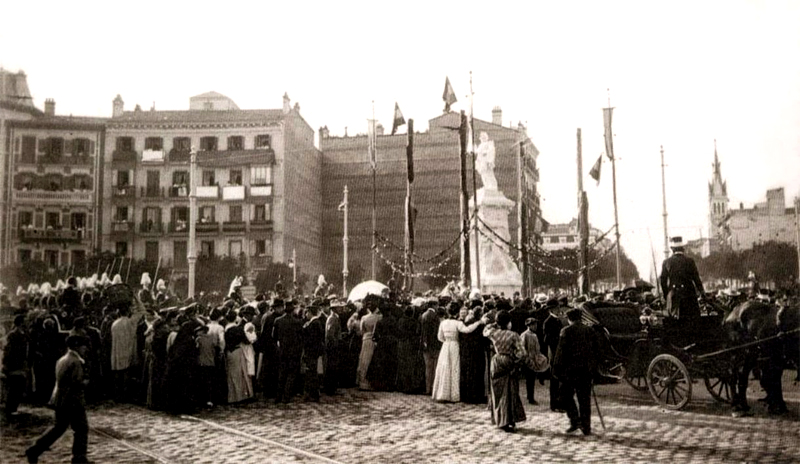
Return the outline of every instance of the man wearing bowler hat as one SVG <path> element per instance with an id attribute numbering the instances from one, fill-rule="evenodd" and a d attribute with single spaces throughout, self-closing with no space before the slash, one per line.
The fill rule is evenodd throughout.
<path id="1" fill-rule="evenodd" d="M 660 282 L 662 290 L 666 296 L 666 308 L 669 315 L 681 319 L 692 319 L 700 316 L 700 308 L 698 302 L 698 297 L 704 297 L 704 291 L 695 262 L 685 255 L 685 243 L 682 237 L 678 236 L 670 238 L 670 247 L 674 254 L 663 262 Z"/>

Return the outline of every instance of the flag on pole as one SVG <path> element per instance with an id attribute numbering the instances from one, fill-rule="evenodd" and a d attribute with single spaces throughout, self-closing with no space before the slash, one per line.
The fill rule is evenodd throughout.
<path id="1" fill-rule="evenodd" d="M 453 103 L 458 102 L 454 91 L 451 85 L 448 77 L 446 77 L 444 92 L 442 97 L 445 103 L 444 113 L 450 112 L 450 107 Z"/>
<path id="2" fill-rule="evenodd" d="M 344 211 L 344 210 L 346 206 L 347 205 L 345 201 L 342 201 L 338 207 L 338 211 Z"/>
<path id="3" fill-rule="evenodd" d="M 373 170 L 375 170 L 377 166 L 376 127 L 377 120 L 373 119 L 368 119 L 368 143 L 369 159 Z"/>
<path id="4" fill-rule="evenodd" d="M 604 130 L 605 144 L 606 154 L 610 160 L 614 160 L 613 145 L 612 120 L 612 112 L 614 108 L 608 107 L 610 108 L 603 108 Z"/>
<path id="5" fill-rule="evenodd" d="M 590 177 L 592 177 L 597 183 L 599 185 L 601 175 L 602 157 L 602 152 L 596 162 L 591 169 L 589 173 Z"/>
<path id="6" fill-rule="evenodd" d="M 397 102 L 396 101 L 395 106 L 393 121 L 392 130 L 391 134 L 394 135 L 399 127 L 405 125 L 406 122 Z"/>

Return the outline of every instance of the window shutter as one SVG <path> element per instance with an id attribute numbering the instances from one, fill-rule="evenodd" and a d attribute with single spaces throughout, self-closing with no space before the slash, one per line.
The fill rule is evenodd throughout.
<path id="1" fill-rule="evenodd" d="M 67 154 L 72 155 L 73 153 L 73 140 L 67 138 L 64 142 L 64 150 L 63 154 Z"/>
<path id="2" fill-rule="evenodd" d="M 48 138 L 43 138 L 45 139 L 40 139 L 38 140 L 39 144 L 39 152 L 42 153 L 46 153 L 49 151 L 50 139 Z"/>
<path id="3" fill-rule="evenodd" d="M 61 257 L 60 263 L 59 265 L 63 266 L 68 264 L 69 260 L 69 252 L 64 251 L 60 253 Z"/>
<path id="4" fill-rule="evenodd" d="M 20 138 L 18 137 L 15 138 L 14 147 L 14 151 L 15 153 L 19 153 L 20 151 Z"/>
<path id="5" fill-rule="evenodd" d="M 88 230 L 92 230 L 92 226 L 93 216 L 92 214 L 88 214 L 86 220 L 86 229 Z"/>
<path id="6" fill-rule="evenodd" d="M 112 187 L 116 187 L 118 185 L 118 181 L 119 171 L 115 170 L 112 174 Z"/>
<path id="7" fill-rule="evenodd" d="M 68 213 L 62 213 L 61 217 L 61 221 L 60 225 L 64 228 L 65 228 L 69 227 L 70 223 L 70 217 Z"/>
<path id="8" fill-rule="evenodd" d="M 89 147 L 88 154 L 91 156 L 95 154 L 95 144 L 93 140 L 89 140 Z"/>

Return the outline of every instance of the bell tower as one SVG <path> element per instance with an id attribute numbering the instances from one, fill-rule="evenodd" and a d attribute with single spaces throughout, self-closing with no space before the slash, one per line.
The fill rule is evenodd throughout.
<path id="1" fill-rule="evenodd" d="M 712 179 L 708 186 L 709 191 L 708 195 L 709 211 L 708 237 L 713 238 L 718 236 L 720 232 L 720 227 L 724 222 L 728 213 L 728 208 L 727 183 L 722 179 L 721 172 L 721 164 L 718 157 L 717 148 L 715 139 L 714 144 L 714 161 L 712 165 Z"/>

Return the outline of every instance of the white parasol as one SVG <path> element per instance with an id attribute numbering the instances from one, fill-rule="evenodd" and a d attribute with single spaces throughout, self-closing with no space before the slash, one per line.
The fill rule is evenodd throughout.
<path id="1" fill-rule="evenodd" d="M 390 290 L 387 286 L 379 282 L 373 280 L 369 280 L 356 285 L 350 292 L 348 296 L 348 302 L 351 302 L 363 300 L 368 294 L 380 295 L 385 291 Z"/>

